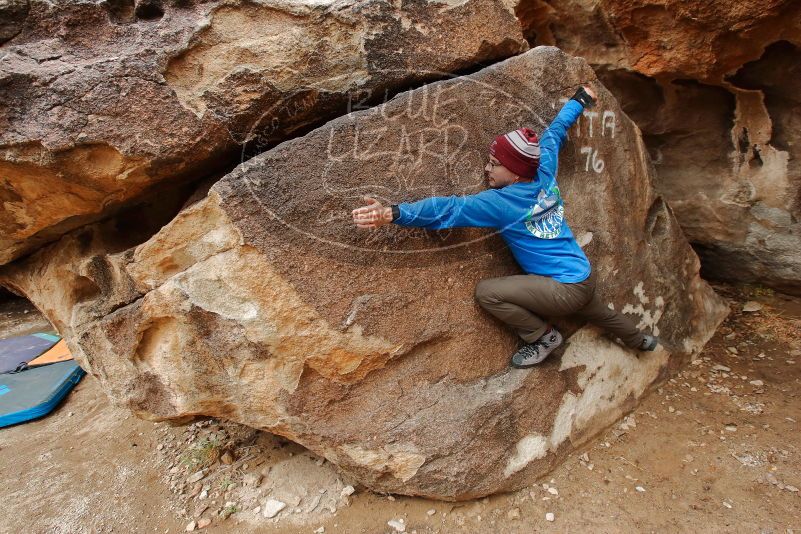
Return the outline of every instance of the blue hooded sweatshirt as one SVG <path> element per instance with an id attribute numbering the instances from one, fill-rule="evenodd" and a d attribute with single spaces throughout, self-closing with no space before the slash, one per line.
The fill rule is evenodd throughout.
<path id="1" fill-rule="evenodd" d="M 456 227 L 481 227 L 497 229 L 523 270 L 527 273 L 551 277 L 562 283 L 579 283 L 588 278 L 591 271 L 590 262 L 576 241 L 565 219 L 564 206 L 556 179 L 559 151 L 570 128 L 584 110 L 580 101 L 570 99 L 562 108 L 540 139 L 540 161 L 536 179 L 526 183 L 517 183 L 498 189 L 489 189 L 473 195 L 463 196 L 433 197 L 414 202 L 398 204 L 398 216 L 393 222 L 400 225 L 430 229 L 440 229 Z"/>

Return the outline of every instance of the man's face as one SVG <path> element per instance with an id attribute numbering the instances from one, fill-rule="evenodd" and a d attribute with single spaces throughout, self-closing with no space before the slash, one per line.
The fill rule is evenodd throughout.
<path id="1" fill-rule="evenodd" d="M 501 188 L 505 186 L 510 185 L 519 181 L 519 177 L 510 171 L 499 162 L 494 156 L 490 155 L 489 160 L 485 167 L 485 175 L 488 187 L 493 188 Z"/>

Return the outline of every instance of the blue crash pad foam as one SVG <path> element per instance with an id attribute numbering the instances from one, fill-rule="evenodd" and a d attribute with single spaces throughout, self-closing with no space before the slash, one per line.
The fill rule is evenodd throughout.
<path id="1" fill-rule="evenodd" d="M 47 414 L 52 411 L 67 394 L 81 379 L 85 373 L 74 360 L 70 360 L 40 367 L 28 369 L 22 372 L 0 375 L 0 428 L 37 418 Z"/>

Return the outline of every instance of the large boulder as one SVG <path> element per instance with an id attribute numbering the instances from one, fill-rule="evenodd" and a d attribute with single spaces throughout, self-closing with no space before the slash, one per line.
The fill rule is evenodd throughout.
<path id="1" fill-rule="evenodd" d="M 657 172 L 656 186 L 674 209 L 684 231 L 701 255 L 705 276 L 767 285 L 790 293 L 801 294 L 801 203 L 801 141 L 796 124 L 801 113 L 801 101 L 798 96 L 798 66 L 801 59 L 801 3 L 792 0 L 687 2 L 682 0 L 578 0 L 556 3 L 539 0 L 522 0 L 517 11 L 530 43 L 555 45 L 570 53 L 585 57 L 641 130 Z"/>
<path id="2" fill-rule="evenodd" d="M 0 264 L 8 262 L 77 227 L 108 215 L 171 182 L 192 181 L 217 173 L 223 174 L 254 153 L 325 121 L 380 100 L 385 95 L 510 56 L 528 49 L 511 4 L 504 0 L 424 1 L 398 4 L 377 0 L 323 2 L 264 0 L 256 2 L 207 1 L 115 0 L 96 2 L 0 1 L 0 42 L 9 39 L 0 49 L 0 226 Z"/>
<path id="3" fill-rule="evenodd" d="M 147 241 L 133 248 L 120 242 L 121 232 L 110 222 L 77 231 L 0 271 L 0 282 L 31 299 L 64 334 L 83 367 L 101 381 L 111 398 L 147 419 L 172 419 L 201 414 L 226 418 L 287 437 L 319 453 L 372 490 L 458 500 L 527 486 L 580 445 L 633 407 L 648 388 L 699 352 L 728 310 L 698 274 L 699 261 L 684 238 L 667 203 L 652 188 L 652 167 L 638 130 L 601 85 L 597 108 L 585 112 L 562 151 L 559 179 L 569 221 L 597 271 L 602 299 L 662 337 L 656 352 L 639 354 L 618 344 L 592 326 L 559 321 L 568 338 L 564 352 L 529 370 L 511 369 L 507 363 L 519 340 L 474 303 L 473 290 L 481 279 L 520 273 L 502 241 L 491 230 L 467 229 L 433 232 L 389 226 L 375 231 L 357 231 L 349 216 L 366 192 L 394 202 L 438 194 L 469 194 L 481 190 L 488 146 L 495 135 L 527 124 L 541 131 L 579 84 L 596 80 L 591 67 L 553 47 L 539 47 L 468 76 L 437 82 L 399 95 L 383 105 L 338 118 L 300 138 L 287 141 L 241 165 Z"/>

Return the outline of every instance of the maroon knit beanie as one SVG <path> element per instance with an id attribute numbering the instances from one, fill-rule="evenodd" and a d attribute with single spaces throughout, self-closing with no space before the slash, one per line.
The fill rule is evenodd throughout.
<path id="1" fill-rule="evenodd" d="M 499 160 L 503 166 L 520 177 L 531 179 L 535 178 L 539 164 L 540 152 L 537 135 L 532 129 L 525 127 L 502 135 L 497 136 L 490 146 L 490 154 Z"/>

